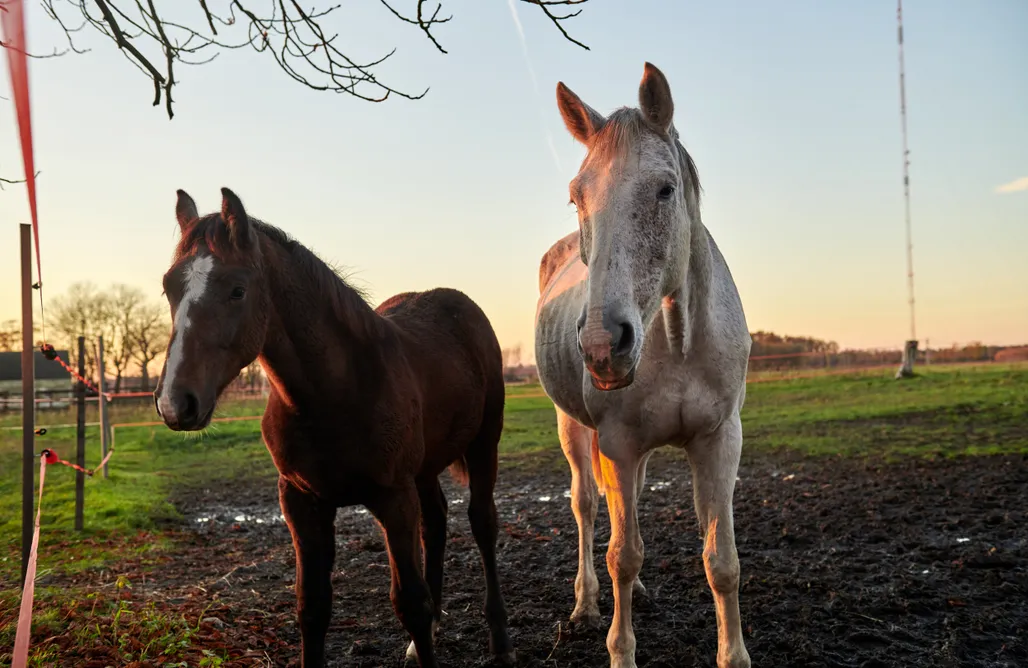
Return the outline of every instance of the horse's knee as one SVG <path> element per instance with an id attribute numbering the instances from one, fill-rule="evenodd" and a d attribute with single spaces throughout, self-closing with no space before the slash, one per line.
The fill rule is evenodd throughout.
<path id="1" fill-rule="evenodd" d="M 573 511 L 577 516 L 585 518 L 595 518 L 598 511 L 598 495 L 591 479 L 585 477 L 580 473 L 573 482 L 572 497 L 571 503 Z"/>
<path id="2" fill-rule="evenodd" d="M 630 585 L 634 582 L 642 568 L 644 557 L 644 548 L 641 540 L 636 541 L 629 541 L 621 545 L 617 545 L 612 541 L 609 546 L 606 556 L 608 570 L 616 581 L 622 584 Z"/>
<path id="3" fill-rule="evenodd" d="M 705 565 L 709 583 L 712 589 L 717 592 L 726 593 L 737 591 L 739 586 L 740 578 L 740 567 L 737 555 L 734 551 L 727 553 L 720 553 L 711 549 L 705 549 L 703 555 Z"/>

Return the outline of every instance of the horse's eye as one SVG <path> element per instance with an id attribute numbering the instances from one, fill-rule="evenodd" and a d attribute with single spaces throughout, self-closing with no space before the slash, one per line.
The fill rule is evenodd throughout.
<path id="1" fill-rule="evenodd" d="M 658 193 L 658 199 L 663 200 L 669 200 L 673 195 L 675 190 L 673 186 L 669 185 L 665 185 Z"/>
<path id="2" fill-rule="evenodd" d="M 236 286 L 231 293 L 231 298 L 234 300 L 240 300 L 244 298 L 245 294 L 245 288 Z"/>

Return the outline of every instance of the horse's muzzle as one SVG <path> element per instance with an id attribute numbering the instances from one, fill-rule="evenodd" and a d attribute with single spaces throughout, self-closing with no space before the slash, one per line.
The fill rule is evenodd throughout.
<path id="1" fill-rule="evenodd" d="M 594 328 L 588 329 L 584 327 L 585 319 L 584 315 L 579 321 L 577 341 L 578 351 L 589 374 L 593 387 L 601 391 L 610 391 L 627 387 L 633 383 L 637 360 L 635 353 L 635 339 L 634 330 L 628 322 L 619 323 L 610 327 Z"/>
<path id="2" fill-rule="evenodd" d="M 634 365 L 627 373 L 619 378 L 608 379 L 599 377 L 589 369 L 590 380 L 594 388 L 600 391 L 610 391 L 627 388 L 634 382 L 635 368 Z"/>
<path id="3" fill-rule="evenodd" d="M 159 415 L 167 427 L 174 431 L 197 431 L 205 428 L 210 424 L 214 407 L 213 403 L 205 410 L 196 394 L 187 390 L 166 390 L 159 397 L 155 392 L 155 404 Z"/>

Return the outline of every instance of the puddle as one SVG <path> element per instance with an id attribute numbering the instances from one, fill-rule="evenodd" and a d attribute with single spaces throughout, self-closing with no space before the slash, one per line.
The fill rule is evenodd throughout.
<path id="1" fill-rule="evenodd" d="M 263 513 L 252 514 L 244 512 L 223 510 L 222 511 L 202 513 L 194 518 L 194 523 L 203 524 L 224 522 L 226 523 L 231 522 L 239 524 L 270 524 L 283 523 L 285 519 L 281 512 L 274 512 L 270 511 Z"/>

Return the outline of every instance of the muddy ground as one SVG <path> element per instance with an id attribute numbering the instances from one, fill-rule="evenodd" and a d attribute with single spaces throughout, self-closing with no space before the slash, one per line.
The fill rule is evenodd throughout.
<path id="1" fill-rule="evenodd" d="M 890 464 L 761 455 L 744 460 L 737 487 L 735 512 L 742 581 L 740 596 L 745 638 L 755 666 L 1024 666 L 1028 661 L 1028 457 L 1015 456 Z M 135 593 L 198 614 L 207 606 L 196 641 L 232 655 L 229 665 L 298 666 L 299 638 L 294 618 L 294 559 L 288 533 L 280 518 L 273 480 L 256 484 L 218 486 L 177 501 L 190 522 L 182 552 L 134 584 Z M 558 452 L 555 459 L 531 467 L 504 465 L 498 486 L 501 574 L 520 666 L 606 666 L 605 627 L 597 632 L 571 629 L 565 621 L 572 609 L 578 535 L 568 501 L 569 473 Z M 639 515 L 647 556 L 641 576 L 650 593 L 634 612 L 639 667 L 714 666 L 716 629 L 711 596 L 704 575 L 687 465 L 672 454 L 659 452 L 653 457 Z M 347 509 L 338 516 L 334 615 L 328 638 L 331 667 L 401 667 L 407 639 L 390 608 L 387 558 L 380 532 L 366 511 Z M 481 570 L 466 516 L 467 492 L 445 481 L 450 505 L 450 540 L 447 546 L 443 625 L 437 640 L 442 665 L 458 668 L 488 665 Z M 604 557 L 609 528 L 605 505 L 601 503 L 595 552 L 605 626 L 610 621 L 612 598 Z"/>

